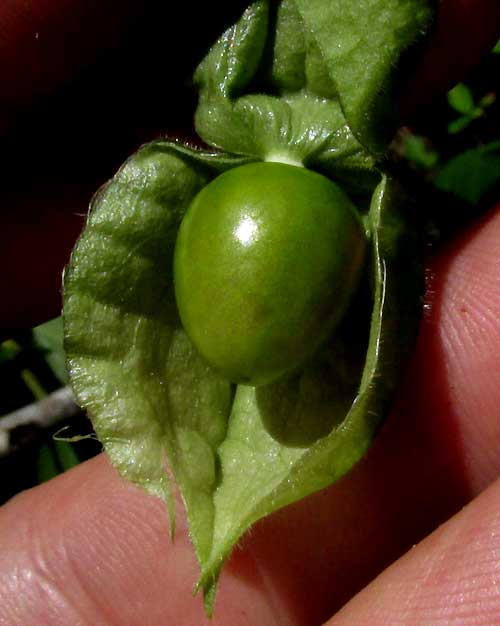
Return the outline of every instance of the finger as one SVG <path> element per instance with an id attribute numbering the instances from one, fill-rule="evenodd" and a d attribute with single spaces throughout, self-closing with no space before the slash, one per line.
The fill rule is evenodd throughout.
<path id="1" fill-rule="evenodd" d="M 500 255 L 497 239 L 500 235 L 500 205 L 452 242 L 438 256 L 429 272 L 428 302 L 415 358 L 406 380 L 397 409 L 398 413 L 428 422 L 435 434 L 437 450 L 443 465 L 452 461 L 447 451 L 455 449 L 462 478 L 469 486 L 473 494 L 477 494 L 500 474 L 500 452 L 492 443 L 500 436 L 500 388 L 497 383 L 500 376 L 500 362 L 498 358 L 500 343 Z"/>
<path id="2" fill-rule="evenodd" d="M 428 626 L 476 626 L 497 624 L 500 613 L 500 595 L 497 588 L 500 583 L 500 570 L 497 557 L 500 547 L 500 480 L 456 516 L 387 570 L 357 596 L 337 615 L 328 622 L 328 626 L 381 626 L 391 624 L 406 626 L 421 624 Z"/>
<path id="3" fill-rule="evenodd" d="M 170 542 L 165 508 L 162 503 L 120 479 L 104 458 L 100 456 L 53 481 L 15 498 L 0 513 L 0 622 L 14 626 L 66 626 L 70 624 L 105 624 L 109 626 L 203 626 L 258 626 L 305 625 L 292 611 L 290 606 L 268 586 L 257 565 L 249 556 L 241 556 L 237 567 L 228 566 L 222 578 L 215 616 L 211 622 L 204 615 L 200 596 L 193 599 L 191 591 L 198 575 L 195 559 L 180 515 L 175 543 Z"/>

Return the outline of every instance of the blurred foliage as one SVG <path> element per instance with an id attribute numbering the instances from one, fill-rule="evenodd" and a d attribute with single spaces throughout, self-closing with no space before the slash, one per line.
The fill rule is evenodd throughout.
<path id="1" fill-rule="evenodd" d="M 472 205 L 476 205 L 481 199 L 500 179 L 500 141 L 495 141 L 488 144 L 467 150 L 450 159 L 439 169 L 434 179 L 434 184 L 441 190 L 452 193 Z"/>
<path id="2" fill-rule="evenodd" d="M 435 199 L 436 204 L 441 203 L 448 210 L 435 212 L 432 218 L 440 231 L 446 231 L 453 223 L 457 225 L 478 215 L 489 208 L 500 196 L 500 108 L 498 103 L 500 87 L 500 40 L 480 66 L 470 74 L 464 82 L 460 82 L 448 91 L 445 98 L 403 132 L 403 140 L 396 152 L 402 154 L 421 181 L 431 185 L 438 192 L 443 192 L 444 197 Z M 449 209 L 455 202 L 455 212 Z"/>
<path id="3" fill-rule="evenodd" d="M 63 340 L 63 324 L 62 317 L 60 316 L 34 328 L 32 332 L 34 343 L 43 354 L 48 365 L 59 381 L 64 385 L 68 384 L 69 380 L 66 367 Z"/>
<path id="4" fill-rule="evenodd" d="M 74 449 L 69 442 L 55 440 L 51 442 L 43 444 L 40 448 L 37 459 L 37 470 L 38 484 L 48 480 L 78 464 L 80 461 Z"/>
<path id="5" fill-rule="evenodd" d="M 496 100 L 496 95 L 490 92 L 486 94 L 479 100 L 477 104 L 475 103 L 472 91 L 463 83 L 459 83 L 447 93 L 448 105 L 462 115 L 448 123 L 447 129 L 450 134 L 455 134 L 465 130 L 470 123 L 482 116 L 485 115 L 487 108 L 491 106 Z"/>
<path id="6" fill-rule="evenodd" d="M 2 415 L 9 414 L 17 409 L 42 399 L 68 382 L 63 344 L 62 319 L 59 317 L 0 343 L 0 379 L 2 383 L 0 397 L 0 434 L 2 430 Z M 54 438 L 57 432 L 68 423 L 64 421 L 49 428 L 42 428 L 36 425 L 21 425 L 8 433 L 8 451 L 0 455 L 0 474 L 10 479 L 0 481 L 0 504 L 17 492 L 43 482 L 72 467 L 100 451 L 101 447 L 95 440 L 77 437 L 78 444 Z M 83 414 L 71 419 L 71 426 L 74 431 L 88 433 L 91 429 L 90 421 Z"/>

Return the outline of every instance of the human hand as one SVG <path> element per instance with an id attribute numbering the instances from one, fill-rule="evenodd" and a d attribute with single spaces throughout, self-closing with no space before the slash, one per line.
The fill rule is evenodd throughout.
<path id="1" fill-rule="evenodd" d="M 432 305 L 424 321 L 416 353 L 394 413 L 368 455 L 342 482 L 262 521 L 237 549 L 222 578 L 213 625 L 320 624 L 388 564 L 486 488 L 499 475 L 500 459 L 496 449 L 498 392 L 496 387 L 500 297 L 499 254 L 495 249 L 500 229 L 500 216 L 494 212 L 442 252 L 433 262 Z M 46 485 L 16 497 L 0 514 L 0 624 L 31 624 L 184 625 L 205 623 L 200 600 L 193 600 L 189 592 L 196 578 L 196 563 L 181 522 L 174 545 L 170 544 L 163 505 L 122 481 L 102 457 L 81 466 Z M 495 530 L 500 486 L 493 485 L 464 511 L 387 570 L 328 623 L 360 625 L 434 623 L 494 623 L 500 603 L 495 596 Z"/>

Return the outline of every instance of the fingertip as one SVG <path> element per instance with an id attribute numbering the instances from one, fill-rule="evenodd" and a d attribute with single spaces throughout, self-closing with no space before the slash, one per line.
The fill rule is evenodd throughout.
<path id="1" fill-rule="evenodd" d="M 436 287 L 441 291 L 440 334 L 445 360 L 451 408 L 459 417 L 461 433 L 469 478 L 474 493 L 479 492 L 495 478 L 500 470 L 500 454 L 492 442 L 500 439 L 500 388 L 498 384 L 500 377 L 500 363 L 498 356 L 500 341 L 500 251 L 498 245 L 500 238 L 500 204 L 448 247 L 437 260 L 436 267 L 440 283 Z"/>
<path id="2" fill-rule="evenodd" d="M 120 477 L 102 454 L 39 487 L 17 496 L 0 511 L 0 621 L 11 626 L 37 626 L 41 623 L 62 626 L 73 623 L 143 626 L 147 624 L 175 624 L 179 626 L 256 626 L 306 626 L 293 612 L 291 600 L 274 591 L 253 557 L 243 550 L 237 552 L 222 574 L 213 619 L 205 617 L 201 596 L 193 598 L 192 591 L 198 576 L 198 565 L 186 530 L 182 509 L 178 510 L 177 533 L 173 544 L 170 539 L 166 507 L 160 500 L 149 496 Z"/>
<path id="3" fill-rule="evenodd" d="M 386 570 L 346 605 L 339 613 L 329 620 L 325 626 L 385 626 L 392 623 L 401 626 L 412 626 L 422 624 L 445 626 L 464 625 L 497 625 L 500 612 L 500 596 L 498 592 L 500 577 L 498 562 L 500 518 L 499 514 L 500 484 L 498 480 L 493 486 Z"/>
<path id="4" fill-rule="evenodd" d="M 500 388 L 497 384 L 500 376 L 498 353 L 500 342 L 500 252 L 498 242 L 500 235 L 500 206 L 495 208 L 439 251 L 430 263 L 428 295 L 415 352 L 401 386 L 393 414 L 385 430 L 391 437 L 382 437 L 381 443 L 393 440 L 402 452 L 401 464 L 408 467 L 412 476 L 428 476 L 430 493 L 440 489 L 445 495 L 438 502 L 445 502 L 455 491 L 457 504 L 465 502 L 485 488 L 500 473 L 500 451 L 490 443 L 500 438 Z M 408 457 L 409 449 L 419 450 L 414 465 Z"/>

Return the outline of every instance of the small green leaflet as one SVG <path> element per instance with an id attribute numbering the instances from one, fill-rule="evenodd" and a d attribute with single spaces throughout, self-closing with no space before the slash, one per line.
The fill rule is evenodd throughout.
<path id="1" fill-rule="evenodd" d="M 458 112 L 464 115 L 469 114 L 474 110 L 475 106 L 472 91 L 463 83 L 458 83 L 455 87 L 448 92 L 447 97 L 449 105 Z"/>
<path id="2" fill-rule="evenodd" d="M 494 93 L 488 93 L 475 104 L 472 92 L 464 83 L 459 83 L 447 93 L 448 104 L 456 111 L 462 114 L 461 116 L 451 121 L 447 126 L 449 134 L 456 134 L 462 131 L 470 125 L 474 120 L 479 118 L 485 114 L 486 109 L 492 105 L 495 101 L 496 97 Z"/>

